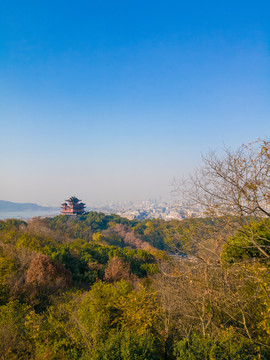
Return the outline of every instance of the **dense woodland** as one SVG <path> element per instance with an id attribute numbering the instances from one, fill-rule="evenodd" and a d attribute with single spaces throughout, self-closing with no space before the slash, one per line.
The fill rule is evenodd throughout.
<path id="1" fill-rule="evenodd" d="M 269 141 L 259 141 L 253 145 L 241 148 L 235 152 L 227 151 L 222 159 L 213 153 L 204 159 L 204 165 L 189 181 L 185 195 L 204 210 L 204 216 L 181 221 L 173 220 L 168 222 L 161 220 L 130 221 L 118 216 L 92 212 L 79 216 L 59 216 L 45 219 L 35 218 L 27 222 L 11 219 L 0 223 L 0 359 L 42 359 L 145 360 L 166 359 L 170 360 L 261 359 L 270 359 L 270 216 L 269 212 L 270 188 Z"/>

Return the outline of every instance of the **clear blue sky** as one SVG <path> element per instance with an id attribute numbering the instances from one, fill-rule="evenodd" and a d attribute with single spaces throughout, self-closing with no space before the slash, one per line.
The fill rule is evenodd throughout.
<path id="1" fill-rule="evenodd" d="M 270 124 L 270 69 L 269 65 L 270 15 L 270 1 L 143 1 L 139 0 L 89 1 L 53 1 L 3 0 L 0 7 L 0 199 L 13 201 L 55 204 L 74 194 L 89 204 L 93 201 L 145 199 L 161 196 L 169 197 L 173 178 L 186 174 L 199 164 L 201 155 L 211 149 L 220 149 L 225 145 L 235 147 L 261 137 L 269 136 Z"/>

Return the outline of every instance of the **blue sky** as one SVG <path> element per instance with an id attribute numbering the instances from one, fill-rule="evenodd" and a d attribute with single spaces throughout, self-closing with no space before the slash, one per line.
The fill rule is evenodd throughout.
<path id="1" fill-rule="evenodd" d="M 159 196 L 170 197 L 172 179 L 190 173 L 200 162 L 201 154 L 213 149 L 219 150 L 225 145 L 235 147 L 261 137 L 269 136 L 270 124 L 270 77 L 269 64 L 270 6 L 268 1 L 138 1 L 27 1 L 8 1 L 0 2 L 0 150 L 1 155 L 0 199 L 21 202 L 30 201 L 45 204 L 57 204 L 74 193 L 89 204 L 93 202 L 155 198 Z"/>

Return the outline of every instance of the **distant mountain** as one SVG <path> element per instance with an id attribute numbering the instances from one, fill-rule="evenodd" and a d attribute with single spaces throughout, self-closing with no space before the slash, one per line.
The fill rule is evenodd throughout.
<path id="1" fill-rule="evenodd" d="M 4 212 L 29 211 L 42 211 L 59 210 L 59 208 L 55 207 L 46 207 L 42 206 L 32 203 L 15 203 L 13 202 L 0 200 L 0 212 Z"/>

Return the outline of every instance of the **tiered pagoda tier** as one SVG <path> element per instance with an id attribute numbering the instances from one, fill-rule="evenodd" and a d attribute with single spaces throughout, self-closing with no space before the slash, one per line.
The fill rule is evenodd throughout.
<path id="1" fill-rule="evenodd" d="M 80 202 L 82 201 L 78 199 L 74 196 L 73 196 L 69 199 L 64 201 L 67 201 L 61 205 L 62 210 L 61 211 L 62 214 L 67 215 L 79 215 L 84 213 L 85 211 L 85 204 Z"/>

